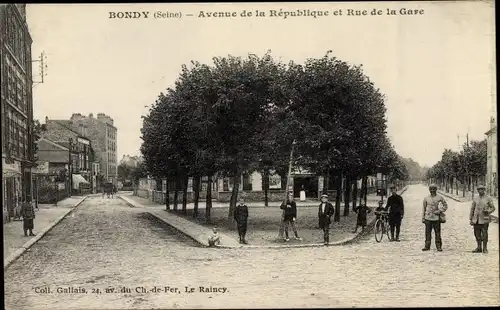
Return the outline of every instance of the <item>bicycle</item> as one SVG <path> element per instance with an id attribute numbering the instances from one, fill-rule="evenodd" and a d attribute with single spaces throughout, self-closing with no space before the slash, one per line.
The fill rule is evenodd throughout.
<path id="1" fill-rule="evenodd" d="M 376 216 L 377 215 L 381 215 L 380 219 L 376 219 L 374 233 L 375 231 L 375 238 L 376 242 L 380 243 L 382 240 L 384 234 L 386 234 L 388 239 L 390 240 L 390 232 L 388 216 L 388 212 L 386 211 L 375 211 Z"/>

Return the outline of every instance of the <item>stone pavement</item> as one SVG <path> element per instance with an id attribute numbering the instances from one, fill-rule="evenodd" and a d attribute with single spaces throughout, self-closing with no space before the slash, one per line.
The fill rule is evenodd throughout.
<path id="1" fill-rule="evenodd" d="M 468 202 L 470 207 L 470 204 L 472 200 L 472 196 L 468 196 L 464 197 L 460 192 L 458 196 L 457 194 L 447 193 L 443 191 L 438 191 L 439 194 L 446 197 L 458 202 Z M 499 200 L 498 198 L 492 197 L 493 198 L 493 202 L 495 206 L 495 210 L 491 215 L 494 221 L 498 223 L 498 215 L 499 209 L 498 211 Z"/>
<path id="2" fill-rule="evenodd" d="M 58 202 L 56 206 L 52 204 L 39 204 L 38 209 L 35 209 L 34 232 L 37 236 L 24 236 L 23 225 L 23 221 L 14 221 L 3 224 L 4 257 L 4 269 L 9 265 L 26 251 L 35 243 L 43 237 L 50 229 L 56 225 L 69 213 L 78 205 L 85 200 L 86 196 L 72 196 Z"/>
<path id="3" fill-rule="evenodd" d="M 5 309 L 162 309 L 307 308 L 360 308 L 498 306 L 500 302 L 498 240 L 498 225 L 492 224 L 490 230 L 490 254 L 474 254 L 470 252 L 475 246 L 473 232 L 467 220 L 467 204 L 449 200 L 448 221 L 443 227 L 444 252 L 437 252 L 433 244 L 430 252 L 422 252 L 424 231 L 421 216 L 422 198 L 429 193 L 425 186 L 413 185 L 405 193 L 405 217 L 403 221 L 401 242 L 375 242 L 373 234 L 365 236 L 358 242 L 339 247 L 216 250 L 211 248 L 196 247 L 194 242 L 180 235 L 142 209 L 129 207 L 120 199 L 89 198 L 74 212 L 75 216 L 67 217 L 5 271 Z M 65 293 L 68 287 L 84 289 L 86 293 Z M 151 291 L 153 287 L 161 288 L 161 293 Z M 221 289 L 201 291 L 200 287 Z"/>
<path id="4" fill-rule="evenodd" d="M 166 212 L 164 205 L 155 204 L 147 201 L 146 199 L 137 197 L 130 194 L 122 194 L 117 196 L 122 199 L 129 205 L 133 207 L 143 208 L 156 217 L 197 242 L 204 246 L 208 246 L 208 238 L 213 234 L 211 229 L 183 218 L 171 212 Z M 218 232 L 221 238 L 221 244 L 217 247 L 224 248 L 238 248 L 242 247 L 249 248 L 284 248 L 282 247 L 292 248 L 313 247 L 324 246 L 324 243 L 303 243 L 291 244 L 289 243 L 273 245 L 242 245 L 233 237 L 222 232 Z M 349 236 L 341 240 L 329 243 L 331 246 L 347 244 L 359 238 L 362 233 L 360 229 L 357 233 L 349 233 Z M 374 207 L 379 197 L 372 195 L 367 198 L 369 206 Z M 368 220 L 368 228 L 364 233 L 370 231 L 369 227 L 373 224 L 375 217 L 372 213 Z M 253 207 L 248 203 L 249 208 L 263 206 L 263 203 L 255 203 Z M 404 187 L 400 192 L 401 194 L 405 192 L 408 187 Z M 318 206 L 318 202 L 315 202 L 314 208 Z M 349 227 L 349 231 L 353 228 Z M 224 206 L 227 207 L 227 202 Z"/>

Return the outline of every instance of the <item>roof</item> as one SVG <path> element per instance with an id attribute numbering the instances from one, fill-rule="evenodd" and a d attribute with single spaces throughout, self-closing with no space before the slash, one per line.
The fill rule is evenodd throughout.
<path id="1" fill-rule="evenodd" d="M 496 132 L 497 127 L 496 125 L 493 127 L 485 133 L 485 135 L 489 135 Z"/>
<path id="2" fill-rule="evenodd" d="M 82 135 L 77 131 L 76 131 L 71 128 L 72 122 L 71 120 L 48 120 L 48 122 L 52 122 L 72 132 L 78 136 L 78 137 L 83 138 L 90 141 L 89 138 L 86 137 Z"/>
<path id="3" fill-rule="evenodd" d="M 42 137 L 38 142 L 38 146 L 39 150 L 47 150 L 45 151 L 52 150 L 61 150 L 68 151 L 68 148 L 60 144 L 47 139 Z M 49 148 L 44 148 L 44 143 L 46 143 Z"/>

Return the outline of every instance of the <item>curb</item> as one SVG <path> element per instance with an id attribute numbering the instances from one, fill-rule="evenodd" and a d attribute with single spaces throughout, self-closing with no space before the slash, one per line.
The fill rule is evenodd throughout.
<path id="1" fill-rule="evenodd" d="M 346 245 L 352 243 L 356 241 L 360 238 L 371 232 L 375 223 L 375 217 L 367 224 L 367 226 L 364 231 L 365 232 L 360 232 L 351 237 L 325 245 L 322 243 L 298 244 L 268 245 L 240 245 L 236 246 L 220 245 L 216 246 L 216 248 L 227 249 L 260 249 L 264 248 L 269 249 L 292 248 L 305 248 L 318 247 L 339 246 Z M 146 208 L 144 208 L 147 212 L 163 222 L 169 226 L 175 229 L 184 235 L 188 237 L 204 247 L 208 247 L 208 244 L 206 244 L 190 234 L 187 233 L 175 226 L 165 220 L 158 215 L 151 211 L 148 211 L 146 206 Z M 122 197 L 118 196 L 121 199 L 128 205 L 132 207 L 137 207 Z M 409 186 L 406 186 L 399 194 L 401 195 L 407 190 Z M 225 237 L 222 233 L 220 237 Z"/>
<path id="2" fill-rule="evenodd" d="M 55 220 L 40 232 L 37 233 L 36 237 L 31 239 L 24 244 L 20 249 L 16 251 L 4 260 L 4 270 L 11 264 L 19 258 L 25 252 L 32 246 L 42 238 L 53 228 L 67 216 L 75 210 L 82 202 L 86 200 L 88 196 L 85 196 L 76 204 L 73 207 L 69 208 L 67 212 Z"/>

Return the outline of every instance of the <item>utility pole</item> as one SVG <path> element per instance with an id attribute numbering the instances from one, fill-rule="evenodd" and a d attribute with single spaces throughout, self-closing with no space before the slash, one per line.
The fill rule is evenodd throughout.
<path id="1" fill-rule="evenodd" d="M 288 199 L 289 191 L 288 187 L 289 188 L 291 174 L 293 158 L 294 145 L 295 146 L 297 141 L 293 140 L 290 155 L 289 162 L 289 166 L 285 191 L 285 193 L 284 204 L 286 209 L 286 204 Z M 279 238 L 283 240 L 284 230 L 284 224 L 285 208 L 282 213 L 280 226 L 279 233 Z"/>
<path id="2" fill-rule="evenodd" d="M 48 68 L 46 59 L 47 59 L 46 55 L 44 51 L 42 51 L 38 59 L 32 60 L 33 63 L 38 61 L 39 65 L 39 71 L 38 77 L 41 79 L 37 80 L 36 81 L 35 77 L 32 77 L 33 81 L 32 87 L 34 88 L 35 86 L 39 84 L 44 83 L 44 78 L 47 74 L 47 70 Z"/>

